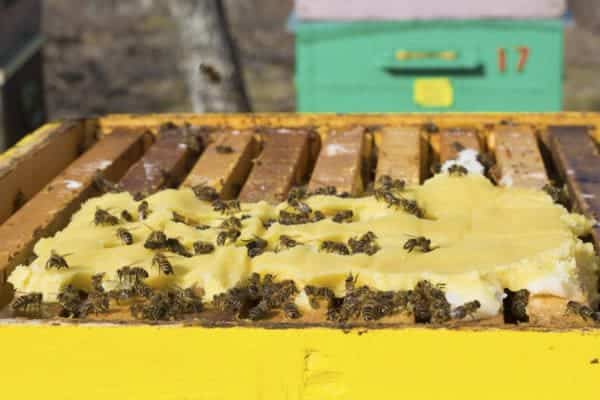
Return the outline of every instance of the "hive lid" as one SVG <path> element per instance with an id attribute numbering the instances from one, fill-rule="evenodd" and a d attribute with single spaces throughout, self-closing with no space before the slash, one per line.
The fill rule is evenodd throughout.
<path id="1" fill-rule="evenodd" d="M 388 0 L 330 0 L 326 1 L 316 0 L 295 0 L 295 10 L 298 18 L 302 20 L 337 20 L 341 21 L 362 20 L 402 20 L 425 19 L 477 19 L 500 18 L 520 19 L 533 18 L 558 18 L 566 12 L 566 0 L 505 0 L 501 2 L 495 2 L 476 0 L 460 0 L 456 1 L 436 0 L 423 0 L 416 2 L 412 2 Z"/>

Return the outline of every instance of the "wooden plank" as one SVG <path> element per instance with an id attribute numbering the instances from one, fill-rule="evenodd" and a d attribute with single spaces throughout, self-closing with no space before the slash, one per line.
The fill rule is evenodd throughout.
<path id="1" fill-rule="evenodd" d="M 474 129 L 445 129 L 440 132 L 440 162 L 443 163 L 449 160 L 454 160 L 462 149 L 471 149 L 481 152 L 481 145 L 479 137 Z"/>
<path id="2" fill-rule="evenodd" d="M 376 174 L 376 179 L 384 175 L 390 176 L 394 178 L 403 179 L 409 185 L 418 185 L 424 177 L 424 169 L 427 163 L 427 147 L 419 128 L 415 127 L 386 127 L 378 134 L 376 134 L 376 143 L 378 151 L 378 156 Z"/>
<path id="3" fill-rule="evenodd" d="M 262 152 L 257 159 L 248 179 L 240 194 L 240 200 L 247 202 L 254 202 L 262 200 L 273 202 L 278 202 L 284 200 L 290 188 L 295 185 L 299 184 L 308 166 L 309 152 L 309 132 L 302 130 L 279 129 L 272 132 L 264 134 L 265 143 Z"/>
<path id="4" fill-rule="evenodd" d="M 313 191 L 321 187 L 330 186 L 336 186 L 338 193 L 348 193 L 351 195 L 359 195 L 363 190 L 364 186 L 362 176 L 362 164 L 365 145 L 365 129 L 362 127 L 356 127 L 351 129 L 342 129 L 329 132 L 323 142 L 322 147 L 309 183 L 308 191 Z"/>
<path id="5" fill-rule="evenodd" d="M 600 158 L 596 144 L 589 134 L 587 126 L 549 126 L 548 131 L 552 154 L 560 172 L 568 187 L 570 195 L 577 209 L 587 216 L 600 222 Z M 597 251 L 600 249 L 600 228 L 596 225 L 593 230 L 593 236 Z"/>
<path id="6" fill-rule="evenodd" d="M 249 131 L 228 131 L 214 134 L 214 141 L 208 145 L 203 153 L 184 181 L 182 186 L 191 187 L 201 184 L 206 184 L 216 189 L 222 198 L 229 199 L 236 197 L 252 166 L 252 160 L 257 151 L 257 144 L 253 133 Z M 223 152 L 223 148 L 230 148 L 232 152 Z"/>
<path id="7" fill-rule="evenodd" d="M 145 132 L 140 130 L 130 131 L 121 130 L 104 137 L 88 151 L 76 160 L 0 227 L 0 281 L 5 282 L 8 274 L 17 265 L 25 262 L 32 252 L 33 246 L 40 238 L 49 236 L 66 226 L 72 213 L 76 211 L 85 200 L 97 193 L 94 183 L 94 175 L 100 170 L 105 178 L 116 181 L 143 153 Z"/>
<path id="8" fill-rule="evenodd" d="M 150 194 L 162 189 L 176 186 L 190 169 L 198 153 L 185 140 L 199 140 L 191 136 L 186 136 L 182 130 L 176 128 L 162 131 L 156 141 L 147 151 L 144 156 L 131 167 L 119 183 L 123 189 L 133 194 Z"/>
<path id="9" fill-rule="evenodd" d="M 7 221 L 8 217 L 41 189 L 79 155 L 85 142 L 84 123 L 80 121 L 68 121 L 43 130 L 26 139 L 8 152 L 6 164 L 0 165 L 0 216 L 0 223 Z"/>
<path id="10" fill-rule="evenodd" d="M 540 189 L 548 182 L 548 178 L 535 133 L 531 127 L 514 125 L 516 126 L 500 126 L 495 129 L 494 133 L 495 153 L 497 169 L 499 176 L 499 184 L 502 185 Z"/>

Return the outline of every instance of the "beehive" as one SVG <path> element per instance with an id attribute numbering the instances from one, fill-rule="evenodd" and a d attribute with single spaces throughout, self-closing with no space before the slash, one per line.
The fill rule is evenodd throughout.
<path id="1" fill-rule="evenodd" d="M 343 191 L 359 195 L 377 175 L 389 173 L 415 183 L 426 179 L 430 163 L 454 158 L 458 142 L 464 147 L 494 151 L 500 176 L 511 176 L 513 185 L 540 187 L 550 179 L 567 182 L 575 207 L 592 217 L 598 218 L 596 170 L 599 162 L 596 143 L 600 114 L 565 114 L 339 115 L 193 115 L 119 116 L 54 123 L 44 126 L 1 157 L 0 174 L 4 189 L 0 195 L 2 283 L 12 267 L 28 258 L 35 240 L 60 230 L 83 201 L 95 194 L 92 183 L 95 170 L 133 190 L 156 190 L 164 185 L 190 185 L 204 180 L 217 187 L 224 196 L 249 200 L 281 200 L 293 184 L 324 185 L 331 183 Z M 324 324 L 296 325 L 271 322 L 257 323 L 206 321 L 188 324 L 92 323 L 57 320 L 32 322 L 5 318 L 1 324 L 3 394 L 65 399 L 78 397 L 219 398 L 352 398 L 405 396 L 432 397 L 498 398 L 512 395 L 558 397 L 593 394 L 597 377 L 600 335 L 594 327 L 573 322 L 514 325 L 496 321 L 487 325 L 474 322 L 453 326 L 364 325 L 342 329 Z M 214 135 L 215 139 L 197 158 L 167 135 L 155 140 L 154 134 L 166 122 L 181 126 L 186 122 Z M 356 150 L 338 157 L 319 149 L 341 142 Z M 147 176 L 144 162 L 158 162 L 166 173 Z M 236 152 L 216 158 L 216 145 L 230 144 Z M 3 283 L 4 304 L 12 294 Z M 75 180 L 80 184 L 66 188 L 65 182 Z M 599 240 L 595 229 L 592 241 Z M 339 170 L 349 171 L 340 178 Z"/>

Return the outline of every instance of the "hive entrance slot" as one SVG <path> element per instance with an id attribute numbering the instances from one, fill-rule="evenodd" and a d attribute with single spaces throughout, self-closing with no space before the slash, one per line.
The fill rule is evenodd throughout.
<path id="1" fill-rule="evenodd" d="M 422 68 L 412 67 L 408 68 L 404 67 L 387 67 L 383 69 L 390 75 L 395 76 L 433 77 L 440 76 L 441 77 L 481 77 L 485 76 L 485 66 L 481 65 L 478 65 L 473 67 L 447 68 Z"/>

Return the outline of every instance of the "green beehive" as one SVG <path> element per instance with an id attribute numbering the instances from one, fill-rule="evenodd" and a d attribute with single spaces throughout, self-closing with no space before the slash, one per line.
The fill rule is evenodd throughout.
<path id="1" fill-rule="evenodd" d="M 296 28 L 296 74 L 297 110 L 304 112 L 424 112 L 457 111 L 556 111 L 562 108 L 563 22 L 556 19 L 543 20 L 449 20 L 403 21 L 315 22 L 300 22 Z"/>

